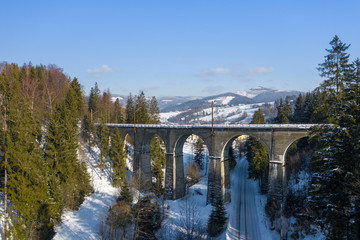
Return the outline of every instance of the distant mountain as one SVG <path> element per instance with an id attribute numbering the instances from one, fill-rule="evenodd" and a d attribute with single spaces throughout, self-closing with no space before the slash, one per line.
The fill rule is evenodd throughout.
<path id="1" fill-rule="evenodd" d="M 162 111 L 166 108 L 176 107 L 185 102 L 191 101 L 197 99 L 201 97 L 189 96 L 190 97 L 182 96 L 166 96 L 164 97 L 157 97 L 158 104 L 160 111 Z M 120 103 L 125 107 L 126 105 L 127 97 L 129 96 L 125 96 L 117 94 L 113 94 L 112 96 L 112 100 L 114 103 L 116 99 L 119 98 Z"/>
<path id="2" fill-rule="evenodd" d="M 161 108 L 161 122 L 184 123 L 207 123 L 211 122 L 210 111 L 211 113 L 211 102 L 214 102 L 214 117 L 217 123 L 230 123 L 249 122 L 258 107 L 262 108 L 267 119 L 273 118 L 276 113 L 276 109 L 274 107 L 274 102 L 281 98 L 292 97 L 292 99 L 300 93 L 300 91 L 288 90 L 277 90 L 261 87 L 251 88 L 253 89 L 225 93 L 217 95 L 200 98 L 175 104 L 170 104 L 167 106 Z M 158 99 L 159 104 L 162 101 Z"/>
<path id="3" fill-rule="evenodd" d="M 298 95 L 301 91 L 287 90 L 276 90 L 259 86 L 259 87 L 254 88 L 247 90 L 238 91 L 225 93 L 213 96 L 206 97 L 184 102 L 180 104 L 174 104 L 161 108 L 161 112 L 180 111 L 184 111 L 195 108 L 201 108 L 208 107 L 214 100 L 214 106 L 229 106 L 243 104 L 254 104 L 264 102 L 273 102 L 281 98 L 285 98 L 287 96 L 291 96 Z"/>

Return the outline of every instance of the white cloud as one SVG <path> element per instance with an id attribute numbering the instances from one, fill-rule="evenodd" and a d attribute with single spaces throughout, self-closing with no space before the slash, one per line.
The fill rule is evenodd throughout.
<path id="1" fill-rule="evenodd" d="M 239 74 L 235 71 L 229 68 L 219 67 L 211 69 L 202 71 L 198 76 L 212 76 L 220 74 L 226 74 L 234 76 L 238 76 Z"/>
<path id="2" fill-rule="evenodd" d="M 105 65 L 103 65 L 100 67 L 92 69 L 88 69 L 87 72 L 91 75 L 97 76 L 98 78 L 98 76 L 112 72 L 112 70 L 109 66 Z"/>
<path id="3" fill-rule="evenodd" d="M 274 72 L 274 68 L 272 67 L 267 67 L 269 68 L 263 67 L 259 67 L 257 68 L 252 68 L 248 69 L 248 72 L 253 75 L 262 75 L 268 73 Z"/>

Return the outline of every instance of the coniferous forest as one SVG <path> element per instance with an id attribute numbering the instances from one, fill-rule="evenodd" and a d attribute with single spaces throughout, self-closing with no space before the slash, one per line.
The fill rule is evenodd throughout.
<path id="1" fill-rule="evenodd" d="M 161 223 L 160 207 L 148 196 L 141 199 L 136 206 L 132 206 L 132 198 L 126 178 L 126 160 L 127 153 L 124 140 L 117 129 L 110 133 L 105 123 L 123 123 L 154 124 L 160 123 L 159 110 L 155 96 L 148 100 L 143 91 L 136 95 L 129 94 L 125 107 L 121 105 L 118 98 L 114 103 L 109 89 L 101 93 L 97 83 L 91 88 L 89 96 L 85 96 L 78 80 L 65 75 L 62 69 L 54 65 L 45 65 L 34 66 L 30 63 L 19 66 L 15 64 L 1 63 L 0 68 L 0 94 L 1 98 L 0 115 L 2 126 L 0 132 L 0 161 L 1 191 L 4 197 L 4 204 L 6 212 L 4 239 L 52 239 L 55 233 L 54 226 L 60 222 L 62 213 L 66 210 L 77 210 L 84 200 L 92 191 L 86 164 L 78 156 L 79 144 L 90 146 L 98 145 L 100 149 L 100 168 L 102 172 L 106 162 L 111 162 L 113 185 L 121 188 L 121 196 L 109 210 L 108 225 L 117 229 L 123 229 L 121 239 L 125 237 L 127 223 L 136 223 L 134 239 L 155 239 L 155 233 Z M 292 238 L 301 238 L 302 231 L 311 233 L 311 225 L 319 226 L 328 239 L 360 239 L 360 62 L 358 58 L 351 60 L 349 51 L 350 47 L 336 36 L 331 41 L 323 62 L 318 65 L 319 74 L 323 80 L 319 87 L 308 93 L 300 94 L 292 104 L 287 100 L 280 99 L 277 105 L 277 117 L 271 120 L 272 123 L 316 123 L 321 125 L 312 129 L 309 138 L 298 140 L 288 151 L 287 161 L 291 164 L 292 155 L 301 151 L 309 160 L 304 167 L 311 174 L 311 184 L 307 192 L 297 195 L 290 191 L 286 192 L 284 214 L 287 218 L 294 216 L 301 231 Z M 255 179 L 266 180 L 265 174 L 269 159 L 263 146 L 255 138 L 249 138 L 246 145 L 246 156 L 249 162 L 249 176 Z M 151 155 L 152 173 L 155 179 L 154 190 L 155 196 L 160 197 L 164 194 L 163 184 L 165 161 L 164 142 L 156 135 L 151 142 Z M 253 117 L 252 124 L 264 124 L 265 120 L 260 107 Z M 204 168 L 201 161 L 197 161 L 200 169 Z M 209 226 L 217 226 L 215 222 L 209 222 Z M 225 222 L 227 218 L 221 215 L 221 221 Z M 109 138 L 111 134 L 111 147 L 109 147 Z M 199 160 L 203 153 L 198 151 Z M 223 207 L 222 198 L 219 205 Z"/>

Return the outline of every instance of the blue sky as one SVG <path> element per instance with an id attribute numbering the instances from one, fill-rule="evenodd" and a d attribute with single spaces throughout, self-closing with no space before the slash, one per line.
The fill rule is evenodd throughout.
<path id="1" fill-rule="evenodd" d="M 102 90 L 109 88 L 111 92 L 126 95 L 130 92 L 136 94 L 143 89 L 147 95 L 164 96 L 168 95 L 187 96 L 204 96 L 261 86 L 278 89 L 287 89 L 307 91 L 317 87 L 321 81 L 316 66 L 323 61 L 330 41 L 336 33 L 344 43 L 352 44 L 349 50 L 352 60 L 360 56 L 360 1 L 332 1 L 328 0 L 310 1 L 247 1 L 217 0 L 148 1 L 133 0 L 129 1 L 2 1 L 0 9 L 1 32 L 0 37 L 0 60 L 20 64 L 31 62 L 35 64 L 55 64 L 63 69 L 68 76 L 78 78 L 87 94 L 96 81 Z"/>

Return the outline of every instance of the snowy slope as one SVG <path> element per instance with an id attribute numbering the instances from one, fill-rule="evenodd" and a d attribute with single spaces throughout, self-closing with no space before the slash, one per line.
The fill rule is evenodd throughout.
<path id="1" fill-rule="evenodd" d="M 99 160 L 99 148 L 95 147 L 89 154 L 84 148 L 85 154 L 83 157 L 87 159 L 88 165 L 88 172 L 91 178 L 91 182 L 94 189 L 94 193 L 84 199 L 85 200 L 78 211 L 67 211 L 62 216 L 62 223 L 55 228 L 56 234 L 53 239 L 57 240 L 68 239 L 99 239 L 99 224 L 106 215 L 109 208 L 112 204 L 114 204 L 119 193 L 119 190 L 111 186 L 111 175 L 109 166 L 108 165 L 101 179 L 100 177 Z"/>
<path id="2" fill-rule="evenodd" d="M 229 124 L 244 123 L 248 123 L 250 122 L 255 111 L 258 110 L 259 106 L 262 106 L 262 109 L 265 105 L 265 101 L 257 104 L 241 104 L 229 106 L 214 106 L 214 119 L 215 123 Z M 164 112 L 160 113 L 160 118 L 162 123 L 191 123 L 195 124 L 200 123 L 211 123 L 212 115 L 211 104 L 209 107 L 203 108 L 196 111 L 184 111 L 168 112 Z M 267 108 L 271 108 L 274 106 L 274 102 L 269 102 L 271 103 L 266 103 Z M 230 97 L 226 98 L 218 99 L 223 102 L 229 101 Z"/>

